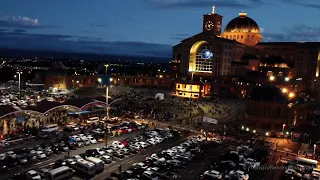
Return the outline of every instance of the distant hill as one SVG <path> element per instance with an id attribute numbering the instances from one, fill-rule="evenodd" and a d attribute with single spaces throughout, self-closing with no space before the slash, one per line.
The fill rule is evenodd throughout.
<path id="1" fill-rule="evenodd" d="M 29 57 L 31 58 L 37 56 L 41 58 L 49 57 L 53 57 L 56 60 L 60 60 L 79 59 L 97 61 L 120 61 L 118 60 L 123 61 L 142 62 L 149 62 L 166 63 L 170 61 L 170 59 L 168 58 L 157 57 L 131 56 L 123 56 L 111 55 L 103 54 L 85 53 L 63 52 L 52 51 L 30 50 L 12 49 L 0 48 L 0 57 L 25 58 Z"/>

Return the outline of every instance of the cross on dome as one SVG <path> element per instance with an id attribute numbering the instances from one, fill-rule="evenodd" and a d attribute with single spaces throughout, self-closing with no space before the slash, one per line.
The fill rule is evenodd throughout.
<path id="1" fill-rule="evenodd" d="M 215 12 L 215 6 L 212 6 L 212 14 L 216 13 Z"/>

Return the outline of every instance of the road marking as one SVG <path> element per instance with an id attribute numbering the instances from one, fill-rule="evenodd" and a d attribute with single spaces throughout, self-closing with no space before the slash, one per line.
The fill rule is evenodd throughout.
<path id="1" fill-rule="evenodd" d="M 55 163 L 50 163 L 39 167 L 39 169 L 49 166 L 53 165 Z"/>
<path id="2" fill-rule="evenodd" d="M 155 151 L 160 151 L 162 149 L 160 148 L 159 148 Z"/>
<path id="3" fill-rule="evenodd" d="M 35 164 L 35 165 L 39 165 L 49 161 L 51 161 L 51 159 L 50 159 L 43 161 Z"/>
<path id="4" fill-rule="evenodd" d="M 202 163 L 201 166 L 205 165 L 205 163 Z"/>
<path id="5" fill-rule="evenodd" d="M 291 155 L 297 156 L 297 154 L 296 153 L 292 153 L 287 151 L 279 150 L 276 151 L 278 152 L 287 153 Z"/>
<path id="6" fill-rule="evenodd" d="M 134 160 L 130 160 L 132 161 L 129 161 L 125 164 L 130 164 L 134 162 Z"/>
<path id="7" fill-rule="evenodd" d="M 112 172 L 113 171 L 116 169 L 115 167 L 108 170 L 108 171 Z"/>
<path id="8" fill-rule="evenodd" d="M 192 170 L 187 174 L 192 174 L 194 170 Z"/>

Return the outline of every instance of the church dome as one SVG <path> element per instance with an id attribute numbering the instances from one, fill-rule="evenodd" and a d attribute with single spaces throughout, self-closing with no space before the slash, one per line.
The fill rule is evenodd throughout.
<path id="1" fill-rule="evenodd" d="M 252 19 L 248 17 L 246 13 L 242 12 L 243 13 L 239 13 L 239 17 L 237 17 L 231 20 L 226 26 L 224 32 L 234 33 L 239 32 L 247 32 L 256 33 L 260 33 L 260 29 L 257 23 Z"/>

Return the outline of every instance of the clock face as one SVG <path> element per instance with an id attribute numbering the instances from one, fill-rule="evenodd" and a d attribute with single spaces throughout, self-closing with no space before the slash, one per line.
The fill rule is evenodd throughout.
<path id="1" fill-rule="evenodd" d="M 219 21 L 217 24 L 217 31 L 220 31 L 221 29 L 221 23 Z"/>
<path id="2" fill-rule="evenodd" d="M 209 31 L 213 29 L 214 28 L 214 24 L 210 21 L 206 22 L 205 26 L 206 30 L 210 30 Z"/>

